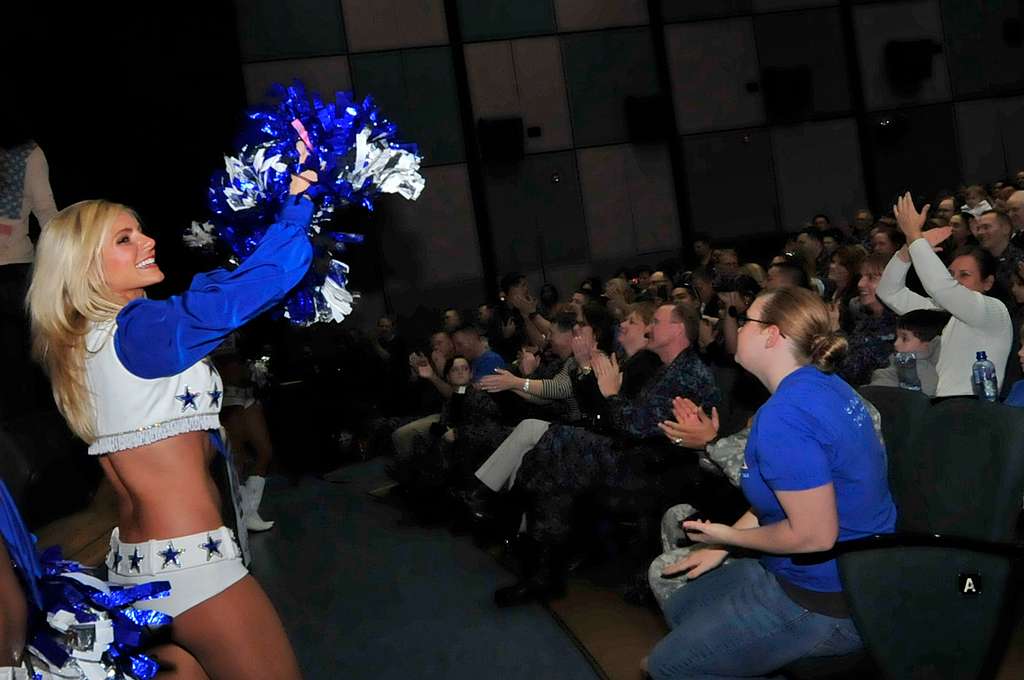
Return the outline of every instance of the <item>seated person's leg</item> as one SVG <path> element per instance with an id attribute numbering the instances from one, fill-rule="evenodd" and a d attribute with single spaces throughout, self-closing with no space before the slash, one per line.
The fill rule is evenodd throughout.
<path id="1" fill-rule="evenodd" d="M 476 477 L 491 490 L 496 492 L 511 486 L 527 452 L 534 448 L 551 425 L 550 422 L 532 419 L 522 421 L 476 472 Z"/>
<path id="2" fill-rule="evenodd" d="M 417 438 L 426 438 L 429 434 L 431 425 L 440 421 L 440 414 L 437 413 L 415 420 L 395 430 L 392 435 L 392 439 L 397 459 L 406 459 L 412 454 L 414 443 Z"/>
<path id="3" fill-rule="evenodd" d="M 798 659 L 827 648 L 830 654 L 849 653 L 860 647 L 859 640 L 851 636 L 852 624 L 848 619 L 836 619 L 810 612 L 793 602 L 780 587 L 777 580 L 754 559 L 743 558 L 734 560 L 700 576 L 683 588 L 678 588 L 663 605 L 666 620 L 673 629 L 654 649 L 648 659 L 648 672 L 653 679 L 708 676 L 739 677 L 767 675 Z"/>

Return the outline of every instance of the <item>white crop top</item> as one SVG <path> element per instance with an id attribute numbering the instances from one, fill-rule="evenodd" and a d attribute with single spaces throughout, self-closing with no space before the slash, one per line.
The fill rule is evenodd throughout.
<path id="1" fill-rule="evenodd" d="M 220 428 L 219 415 L 223 393 L 223 382 L 209 358 L 202 359 L 176 375 L 149 379 L 138 377 L 125 368 L 115 349 L 114 335 L 117 326 L 115 321 L 95 323 L 87 337 L 86 375 L 94 412 L 96 440 L 89 446 L 88 452 L 92 455 L 111 453 L 152 443 L 182 433 Z"/>

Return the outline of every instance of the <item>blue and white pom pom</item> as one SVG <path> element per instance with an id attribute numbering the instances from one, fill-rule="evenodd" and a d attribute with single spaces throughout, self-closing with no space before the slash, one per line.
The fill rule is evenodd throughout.
<path id="1" fill-rule="evenodd" d="M 415 145 L 397 142 L 395 126 L 379 112 L 371 97 L 356 101 L 349 92 L 338 92 L 333 101 L 326 102 L 314 93 L 309 95 L 297 80 L 291 87 L 274 86 L 271 93 L 282 100 L 276 105 L 256 108 L 248 113 L 249 127 L 243 134 L 239 154 L 225 157 L 225 170 L 214 175 L 207 198 L 213 215 L 209 222 L 193 223 L 184 236 L 189 247 L 210 249 L 221 243 L 229 248 L 236 262 L 244 261 L 255 249 L 287 197 L 291 175 L 309 169 L 317 171 L 319 181 L 305 192 L 316 204 L 308 235 L 314 241 L 315 258 L 329 258 L 328 267 L 312 267 L 304 279 L 283 303 L 280 313 L 297 325 L 326 321 L 340 321 L 351 313 L 355 296 L 347 290 L 349 267 L 333 256 L 350 243 L 362 243 L 362 235 L 329 231 L 323 228 L 339 206 L 358 205 L 373 211 L 375 198 L 382 194 L 397 194 L 408 200 L 417 200 L 426 183 L 419 171 L 421 158 Z M 296 144 L 301 139 L 310 150 L 305 162 L 300 164 Z"/>
<path id="2" fill-rule="evenodd" d="M 150 630 L 171 624 L 172 618 L 162 612 L 132 607 L 137 602 L 167 596 L 171 587 L 167 581 L 157 581 L 126 587 L 112 586 L 86 573 L 81 564 L 61 559 L 60 548 L 50 548 L 41 555 L 42 575 L 37 583 L 41 598 L 28 647 L 34 659 L 45 664 L 39 675 L 86 680 L 152 680 L 159 670 L 158 662 L 140 651 Z"/>

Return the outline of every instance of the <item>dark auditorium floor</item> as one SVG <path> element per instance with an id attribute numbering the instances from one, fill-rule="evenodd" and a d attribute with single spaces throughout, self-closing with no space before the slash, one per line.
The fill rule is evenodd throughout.
<path id="1" fill-rule="evenodd" d="M 307 678 L 437 678 L 545 678 L 586 679 L 599 677 L 570 637 L 540 605 L 502 611 L 495 609 L 491 599 L 494 588 L 512 578 L 490 555 L 477 548 L 469 537 L 456 537 L 444 528 L 428 528 L 403 522 L 403 511 L 372 498 L 368 492 L 384 479 L 382 459 L 347 468 L 348 484 L 334 484 L 308 478 L 295 487 L 279 484 L 269 490 L 264 502 L 264 516 L 279 522 L 272 531 L 253 537 L 254 572 L 281 613 Z"/>

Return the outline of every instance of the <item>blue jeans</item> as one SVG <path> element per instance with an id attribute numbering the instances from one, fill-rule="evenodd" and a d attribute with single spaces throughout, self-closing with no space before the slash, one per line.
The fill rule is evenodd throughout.
<path id="1" fill-rule="evenodd" d="M 648 672 L 653 679 L 712 679 L 768 677 L 787 664 L 804 657 L 842 655 L 861 649 L 862 641 L 851 619 L 837 619 L 808 611 L 792 601 L 781 588 L 773 575 L 766 571 L 755 558 L 734 560 L 699 577 L 676 592 L 664 605 L 665 616 L 672 630 L 654 649 L 648 659 Z"/>

